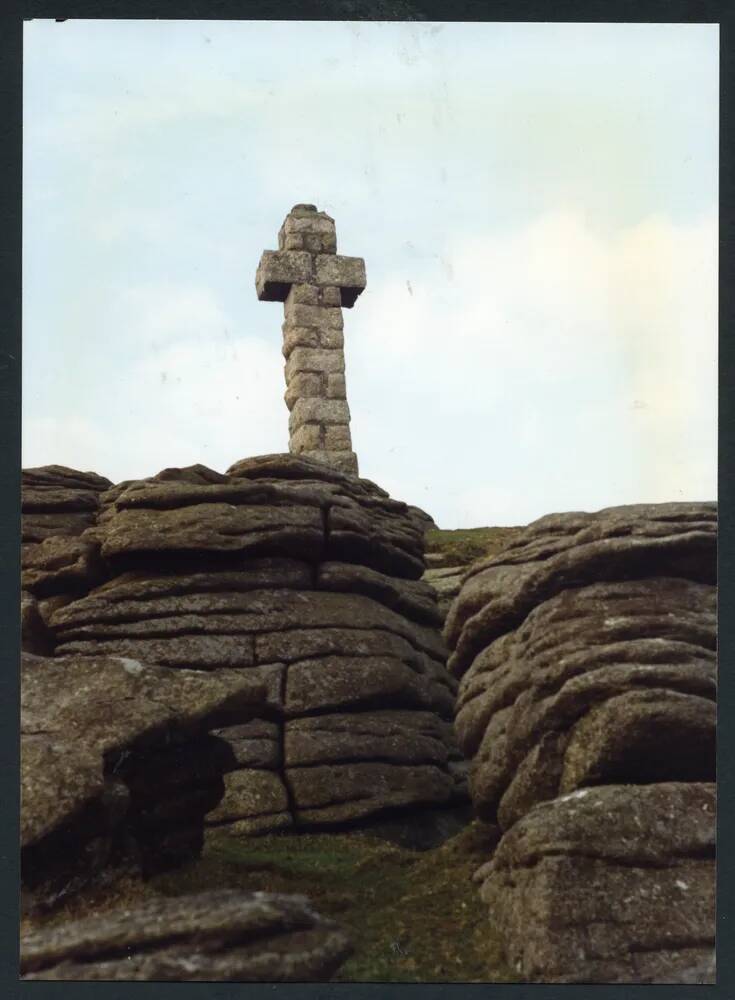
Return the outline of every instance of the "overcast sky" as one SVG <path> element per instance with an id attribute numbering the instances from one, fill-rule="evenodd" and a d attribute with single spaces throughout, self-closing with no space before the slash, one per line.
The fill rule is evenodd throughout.
<path id="1" fill-rule="evenodd" d="M 277 248 L 277 232 L 292 204 L 309 201 L 336 218 L 339 252 L 365 257 L 369 287 L 345 315 L 345 350 L 353 442 L 363 475 L 431 513 L 442 527 L 524 523 L 549 512 L 627 503 L 716 498 L 718 31 L 713 25 L 640 25 L 83 21 L 25 23 L 23 465 L 57 463 L 100 472 L 116 482 L 199 461 L 221 471 L 238 458 L 289 449 L 281 338 L 282 306 L 256 301 L 253 276 L 262 250 Z"/>

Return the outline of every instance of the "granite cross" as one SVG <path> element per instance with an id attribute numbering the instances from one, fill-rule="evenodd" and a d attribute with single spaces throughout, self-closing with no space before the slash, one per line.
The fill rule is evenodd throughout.
<path id="1" fill-rule="evenodd" d="M 356 475 L 358 471 L 357 458 L 352 448 L 349 424 L 350 415 L 346 397 L 342 307 L 351 308 L 366 285 L 364 259 L 337 255 L 335 221 L 312 205 L 298 204 L 287 216 L 278 234 L 279 250 L 263 252 L 256 274 L 256 288 L 259 301 L 284 301 L 283 345 L 286 385 L 285 400 L 289 410 L 289 450 Z"/>

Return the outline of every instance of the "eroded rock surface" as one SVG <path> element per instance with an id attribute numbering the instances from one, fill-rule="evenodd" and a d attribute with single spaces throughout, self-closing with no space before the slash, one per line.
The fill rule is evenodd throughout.
<path id="1" fill-rule="evenodd" d="M 263 710 L 265 688 L 244 671 L 220 671 L 215 675 L 150 665 L 122 657 L 52 658 L 24 655 L 21 672 L 21 832 L 23 884 L 41 902 L 51 902 L 98 874 L 115 853 L 134 855 L 136 866 L 145 872 L 195 854 L 202 844 L 204 816 L 223 795 L 222 768 L 216 760 L 217 740 L 207 733 L 216 726 L 244 722 Z"/>
<path id="2" fill-rule="evenodd" d="M 549 982 L 618 982 L 645 983 L 714 982 L 715 908 L 715 786 L 708 783 L 659 783 L 650 785 L 614 785 L 582 789 L 534 807 L 505 834 L 491 861 L 476 873 L 483 897 L 504 934 L 509 958 L 526 980 Z"/>
<path id="3" fill-rule="evenodd" d="M 91 472 L 82 472 L 61 466 L 53 465 L 32 469 L 23 469 L 22 477 L 22 585 L 38 597 L 67 592 L 80 593 L 102 577 L 97 548 L 93 542 L 84 540 L 80 536 L 95 524 L 101 505 L 101 497 L 112 485 L 108 479 Z"/>
<path id="4" fill-rule="evenodd" d="M 175 669 L 238 671 L 266 686 L 266 705 L 258 738 L 220 728 L 216 739 L 229 743 L 224 795 L 207 820 L 212 827 L 248 832 L 360 822 L 385 809 L 452 806 L 466 797 L 466 778 L 451 728 L 456 682 L 445 670 L 446 649 L 439 632 L 441 618 L 432 588 L 423 580 L 423 539 L 430 517 L 392 498 L 375 484 L 308 458 L 274 454 L 238 462 L 224 475 L 201 466 L 166 470 L 150 479 L 121 484 L 104 492 L 96 522 L 75 542 L 92 546 L 104 577 L 82 592 L 47 609 L 58 657 L 122 656 Z"/>
<path id="5" fill-rule="evenodd" d="M 21 978 L 32 980 L 261 981 L 272 982 L 327 981 L 352 951 L 346 935 L 336 924 L 317 915 L 304 897 L 222 890 L 172 898 L 160 897 L 136 906 L 82 920 L 70 921 L 26 935 L 21 942 Z"/>
<path id="6" fill-rule="evenodd" d="M 629 981 L 688 981 L 707 965 L 711 942 L 705 935 L 702 951 L 670 966 L 682 980 L 660 980 L 667 966 L 666 947 L 636 937 L 649 892 L 652 915 L 663 918 L 666 886 L 639 873 L 643 894 L 636 903 L 639 915 L 609 934 L 610 950 L 603 953 L 594 931 L 574 931 L 575 899 L 587 884 L 595 899 L 610 896 L 609 912 L 596 902 L 583 921 L 599 921 L 602 942 L 636 879 L 608 869 L 606 860 L 562 844 L 558 856 L 536 866 L 512 846 L 534 816 L 551 823 L 562 803 L 596 802 L 612 846 L 624 842 L 628 808 L 644 827 L 678 801 L 693 809 L 687 789 L 710 788 L 715 779 L 716 665 L 716 505 L 704 504 L 639 505 L 586 514 L 550 515 L 529 526 L 502 551 L 470 568 L 447 619 L 444 633 L 453 651 L 448 664 L 460 680 L 455 721 L 458 742 L 470 764 L 470 793 L 478 815 L 506 830 L 492 878 L 494 904 L 503 912 L 510 947 L 525 976 L 545 980 L 602 981 L 609 972 Z M 681 906 L 668 910 L 667 939 L 675 950 L 678 931 L 683 955 L 700 947 Z M 700 900 L 713 905 L 713 857 L 711 853 L 693 861 Z M 570 837 L 592 838 L 582 812 L 564 806 L 563 816 L 579 816 L 579 829 L 569 820 Z M 547 943 L 534 952 L 536 931 Z M 665 840 L 659 863 L 667 865 Z M 642 952 L 635 961 L 623 954 Z"/>
<path id="7" fill-rule="evenodd" d="M 446 623 L 445 636 L 454 649 L 450 666 L 457 677 L 463 674 L 479 651 L 499 636 L 520 624 L 534 607 L 566 589 L 592 583 L 653 577 L 680 577 L 714 585 L 716 570 L 714 555 L 716 547 L 717 508 L 715 503 L 671 503 L 610 508 L 593 514 L 581 513 L 556 514 L 541 518 L 510 542 L 499 554 L 474 564 Z"/>

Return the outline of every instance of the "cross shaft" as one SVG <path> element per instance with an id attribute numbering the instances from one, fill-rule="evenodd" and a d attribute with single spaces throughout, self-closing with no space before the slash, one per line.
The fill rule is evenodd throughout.
<path id="1" fill-rule="evenodd" d="M 289 409 L 289 451 L 316 459 L 346 472 L 358 474 L 357 458 L 352 448 L 346 392 L 342 307 L 351 308 L 366 285 L 364 260 L 336 254 L 335 221 L 312 205 L 296 205 L 285 219 L 278 236 L 279 251 L 264 251 L 256 275 L 256 290 L 260 301 L 280 301 L 284 303 L 283 344 L 286 384 L 285 400 Z"/>

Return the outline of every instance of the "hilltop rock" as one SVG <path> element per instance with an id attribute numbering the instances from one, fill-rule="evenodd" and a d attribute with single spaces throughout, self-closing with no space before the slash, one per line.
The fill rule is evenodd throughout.
<path id="1" fill-rule="evenodd" d="M 239 462 L 224 475 L 200 466 L 172 470 L 105 490 L 95 525 L 87 530 L 82 541 L 96 547 L 106 576 L 47 610 L 57 655 L 79 658 L 121 656 L 180 670 L 238 671 L 266 685 L 264 712 L 256 725 L 278 727 L 265 746 L 219 728 L 217 741 L 228 746 L 223 796 L 206 821 L 215 830 L 226 824 L 232 832 L 258 832 L 290 826 L 361 822 L 386 809 L 448 806 L 466 798 L 466 777 L 450 726 L 457 683 L 445 670 L 446 649 L 438 630 L 441 620 L 432 588 L 418 579 L 423 569 L 423 536 L 430 519 L 423 512 L 391 498 L 374 484 L 304 457 L 275 455 Z M 335 758 L 335 739 L 347 716 L 362 737 L 350 756 Z M 279 750 L 303 722 L 309 746 L 298 761 L 286 760 Z M 425 757 L 427 715 L 434 719 L 434 754 Z M 386 742 L 374 730 L 377 718 L 391 736 L 393 753 L 385 759 Z"/>
<path id="2" fill-rule="evenodd" d="M 21 938 L 21 978 L 30 980 L 187 981 L 292 982 L 328 980 L 352 950 L 346 935 L 332 922 L 317 915 L 304 897 L 222 890 L 185 896 L 155 898 L 138 906 L 42 929 Z"/>

